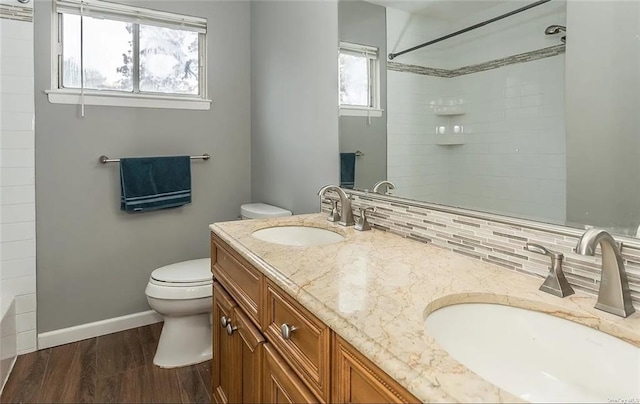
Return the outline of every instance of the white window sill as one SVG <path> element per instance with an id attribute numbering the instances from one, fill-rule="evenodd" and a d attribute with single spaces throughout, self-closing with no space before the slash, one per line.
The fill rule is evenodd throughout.
<path id="1" fill-rule="evenodd" d="M 369 117 L 382 117 L 383 109 L 364 108 L 348 107 L 340 107 L 339 112 L 339 116 L 346 116 Z"/>
<path id="2" fill-rule="evenodd" d="M 84 93 L 84 105 L 110 106 L 131 107 L 156 108 L 176 109 L 199 110 L 210 110 L 211 100 L 194 97 L 179 97 L 156 95 L 102 93 L 100 92 L 93 91 Z M 49 103 L 58 104 L 70 104 L 77 105 L 81 104 L 81 96 L 79 91 L 55 90 L 45 91 L 48 96 Z"/>

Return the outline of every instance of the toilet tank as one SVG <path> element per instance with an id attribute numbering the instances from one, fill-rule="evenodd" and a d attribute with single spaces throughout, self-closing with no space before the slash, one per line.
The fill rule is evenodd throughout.
<path id="1" fill-rule="evenodd" d="M 245 204 L 241 205 L 241 213 L 242 219 L 250 219 L 265 218 L 280 217 L 291 216 L 292 212 L 275 206 L 262 203 L 254 203 L 250 204 Z"/>

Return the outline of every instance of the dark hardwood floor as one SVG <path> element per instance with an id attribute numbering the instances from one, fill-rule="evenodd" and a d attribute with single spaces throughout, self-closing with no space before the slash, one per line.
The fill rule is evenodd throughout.
<path id="1" fill-rule="evenodd" d="M 26 354 L 18 358 L 0 399 L 2 403 L 205 403 L 211 403 L 211 361 L 192 366 L 173 369 L 162 369 L 152 365 L 153 358 L 163 323 L 151 325 Z"/>

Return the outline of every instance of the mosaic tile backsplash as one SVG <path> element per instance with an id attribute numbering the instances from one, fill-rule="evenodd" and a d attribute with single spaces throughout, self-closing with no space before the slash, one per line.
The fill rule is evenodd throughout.
<path id="1" fill-rule="evenodd" d="M 537 243 L 555 251 L 561 252 L 566 256 L 562 266 L 567 279 L 575 289 L 594 295 L 598 294 L 601 268 L 601 258 L 598 253 L 595 257 L 585 257 L 574 252 L 578 237 L 564 235 L 455 214 L 405 204 L 401 201 L 391 202 L 367 195 L 352 194 L 352 209 L 357 216 L 359 207 L 375 207 L 376 211 L 369 214 L 369 221 L 375 229 L 391 232 L 400 236 L 447 249 L 459 254 L 494 264 L 503 268 L 541 277 L 541 281 L 547 276 L 550 259 L 544 256 L 524 250 L 524 245 L 528 242 Z M 640 248 L 623 243 L 622 252 L 634 306 L 640 310 Z M 323 212 L 329 212 L 330 206 L 328 202 L 323 202 L 322 208 Z"/>
<path id="2" fill-rule="evenodd" d="M 0 3 L 0 19 L 4 19 L 20 21 L 29 22 L 33 22 L 33 9 L 30 7 L 26 7 L 15 5 Z"/>
<path id="3" fill-rule="evenodd" d="M 455 69 L 445 69 L 426 67 L 389 61 L 387 61 L 387 69 L 393 71 L 406 72 L 431 76 L 446 78 L 451 78 L 495 69 L 513 64 L 524 63 L 555 56 L 565 52 L 565 44 L 561 44 L 533 51 L 523 53 L 478 64 L 470 65 Z"/>

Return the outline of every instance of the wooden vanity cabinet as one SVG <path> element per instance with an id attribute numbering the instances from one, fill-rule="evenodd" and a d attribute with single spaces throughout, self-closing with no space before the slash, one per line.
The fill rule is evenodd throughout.
<path id="1" fill-rule="evenodd" d="M 270 342 L 317 397 L 322 402 L 330 402 L 330 353 L 331 331 L 327 326 L 278 287 L 270 281 L 267 280 L 265 298 L 266 302 L 263 313 L 265 335 Z M 284 327 L 289 327 L 289 333 L 285 332 Z"/>
<path id="2" fill-rule="evenodd" d="M 421 402 L 416 398 L 344 340 L 338 336 L 334 334 L 333 354 L 332 363 L 333 367 L 332 374 L 332 401 L 339 403 L 417 403 Z"/>
<path id="3" fill-rule="evenodd" d="M 217 403 L 255 403 L 260 402 L 262 397 L 261 393 L 263 358 L 263 352 L 261 347 L 265 341 L 264 337 L 243 312 L 237 304 L 224 290 L 219 283 L 215 282 L 213 292 L 213 361 L 213 401 Z"/>
<path id="4" fill-rule="evenodd" d="M 343 403 L 420 402 L 415 397 L 338 336 L 327 326 L 285 292 L 274 284 L 212 232 L 211 252 L 212 271 L 215 279 L 213 287 L 213 401 L 217 403 L 302 403 L 335 402 Z"/>
<path id="5" fill-rule="evenodd" d="M 235 302 L 224 290 L 219 283 L 214 282 L 213 286 L 212 335 L 213 359 L 212 363 L 213 385 L 213 395 L 212 400 L 217 403 L 236 403 L 240 401 L 241 397 L 241 386 L 239 382 L 242 375 L 242 369 L 237 363 L 237 359 L 240 355 L 238 339 L 228 335 L 226 329 L 226 323 L 233 324 L 234 316 L 234 309 L 238 306 Z"/>
<path id="6" fill-rule="evenodd" d="M 270 344 L 265 344 L 264 349 L 265 353 L 263 389 L 263 398 L 262 402 L 267 403 L 316 403 L 318 400 L 309 389 Z"/>
<path id="7" fill-rule="evenodd" d="M 239 305 L 254 324 L 260 324 L 258 312 L 258 307 L 261 300 L 264 277 L 259 271 L 252 266 L 218 237 L 212 233 L 211 258 L 213 275 L 234 298 Z"/>

